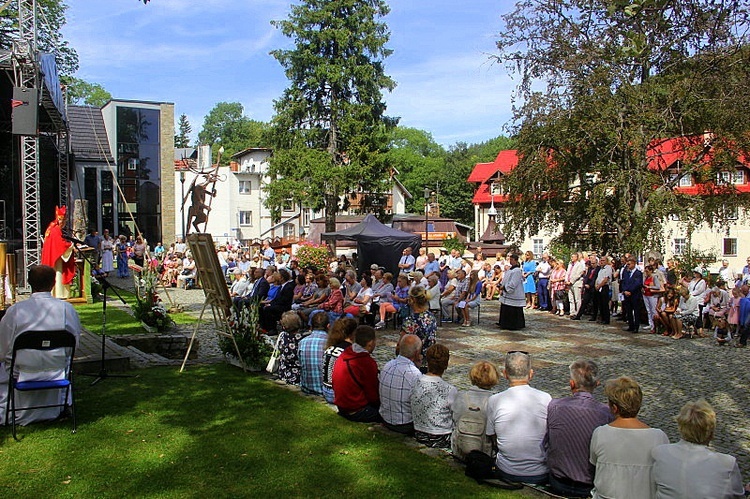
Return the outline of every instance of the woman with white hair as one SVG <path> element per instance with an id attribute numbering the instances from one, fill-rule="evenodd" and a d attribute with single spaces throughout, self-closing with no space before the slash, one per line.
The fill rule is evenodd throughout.
<path id="1" fill-rule="evenodd" d="M 716 425 L 716 414 L 710 404 L 704 400 L 684 404 L 676 419 L 681 439 L 678 443 L 657 446 L 651 452 L 654 462 L 651 476 L 656 490 L 656 498 L 702 499 L 707 498 L 744 498 L 744 491 L 741 474 L 736 459 L 732 456 L 716 452 L 708 447 L 713 438 Z"/>

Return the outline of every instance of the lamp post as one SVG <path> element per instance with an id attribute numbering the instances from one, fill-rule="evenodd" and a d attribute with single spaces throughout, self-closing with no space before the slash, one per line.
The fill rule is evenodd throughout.
<path id="1" fill-rule="evenodd" d="M 429 201 L 431 194 L 430 190 L 426 185 L 424 188 L 425 209 L 425 245 L 426 253 L 430 252 L 429 251 L 429 223 L 428 219 L 429 211 Z"/>
<path id="2" fill-rule="evenodd" d="M 181 169 L 179 173 L 179 177 L 181 184 L 181 197 L 182 201 L 181 210 L 181 224 L 182 230 L 181 234 L 183 243 L 185 240 L 185 221 L 184 214 L 185 194 L 184 190 L 185 176 L 185 171 Z"/>

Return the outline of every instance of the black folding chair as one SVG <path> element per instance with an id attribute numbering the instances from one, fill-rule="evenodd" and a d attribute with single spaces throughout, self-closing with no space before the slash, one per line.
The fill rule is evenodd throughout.
<path id="1" fill-rule="evenodd" d="M 25 410 L 58 407 L 64 408 L 68 406 L 67 402 L 70 397 L 70 408 L 72 423 L 72 433 L 76 432 L 75 409 L 72 388 L 72 364 L 75 352 L 76 338 L 71 332 L 64 330 L 54 331 L 28 331 L 21 334 L 14 341 L 8 381 L 8 396 L 9 400 L 6 404 L 6 423 L 10 415 L 13 438 L 18 441 L 16 430 L 16 413 Z M 26 369 L 22 362 L 17 364 L 18 353 L 25 350 L 33 350 L 45 353 L 44 371 L 51 371 L 57 370 L 63 373 L 62 377 L 57 376 L 52 379 L 38 379 L 18 381 L 20 376 Z M 16 407 L 16 392 L 50 391 L 49 390 L 64 391 L 63 401 L 57 404 L 35 405 Z M 64 354 L 60 355 L 59 349 L 64 349 Z"/>

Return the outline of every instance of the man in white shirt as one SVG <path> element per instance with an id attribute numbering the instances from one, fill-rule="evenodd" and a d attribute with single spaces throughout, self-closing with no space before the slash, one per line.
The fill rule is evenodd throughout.
<path id="1" fill-rule="evenodd" d="M 596 307 L 598 307 L 599 315 L 599 322 L 603 324 L 610 324 L 610 318 L 609 304 L 610 298 L 610 288 L 613 274 L 613 270 L 608 257 L 603 256 L 600 261 L 600 268 L 595 281 L 595 292 L 596 300 L 594 304 L 595 310 L 591 320 L 595 320 L 596 316 Z"/>
<path id="2" fill-rule="evenodd" d="M 8 401 L 7 384 L 14 342 L 19 335 L 27 331 L 44 331 L 67 330 L 76 336 L 76 345 L 82 329 L 78 315 L 71 304 L 51 296 L 51 291 L 55 284 L 55 269 L 45 265 L 31 266 L 28 275 L 28 282 L 32 289 L 32 293 L 29 298 L 10 307 L 0 322 L 0 424 L 6 424 L 6 405 Z M 63 403 L 64 390 L 49 390 L 18 394 L 15 399 L 18 406 L 41 405 Z M 16 422 L 25 425 L 33 422 L 54 419 L 61 414 L 61 407 L 44 408 L 18 412 Z M 26 352 L 23 359 L 17 359 L 27 366 L 43 365 L 42 356 L 46 357 L 50 353 L 34 352 Z M 40 371 L 46 380 L 55 375 L 63 376 L 60 372 Z M 34 380 L 27 377 L 26 381 Z"/>
<path id="3" fill-rule="evenodd" d="M 546 462 L 546 453 L 542 444 L 546 433 L 547 415 L 547 407 L 552 397 L 547 393 L 530 387 L 529 382 L 533 375 L 529 353 L 514 350 L 506 355 L 503 373 L 509 384 L 508 389 L 489 398 L 487 404 L 487 414 L 486 433 L 495 442 L 497 449 L 496 463 L 497 467 L 497 477 L 509 481 L 537 484 L 544 484 L 548 478 L 548 468 Z"/>
<path id="4" fill-rule="evenodd" d="M 719 276 L 726 284 L 726 288 L 729 290 L 734 289 L 736 277 L 734 272 L 729 266 L 728 260 L 724 259 L 722 262 L 722 266 L 719 270 Z"/>

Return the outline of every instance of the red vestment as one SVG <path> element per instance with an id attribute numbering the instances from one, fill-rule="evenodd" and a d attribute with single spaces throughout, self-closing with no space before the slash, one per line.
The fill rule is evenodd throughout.
<path id="1" fill-rule="evenodd" d="M 45 239 L 42 247 L 41 262 L 43 265 L 47 265 L 54 268 L 57 261 L 73 244 L 63 239 L 61 227 L 56 221 L 52 221 L 45 232 Z M 62 261 L 63 275 L 63 284 L 68 285 L 73 281 L 76 271 L 75 257 L 72 254 L 68 261 Z"/>

